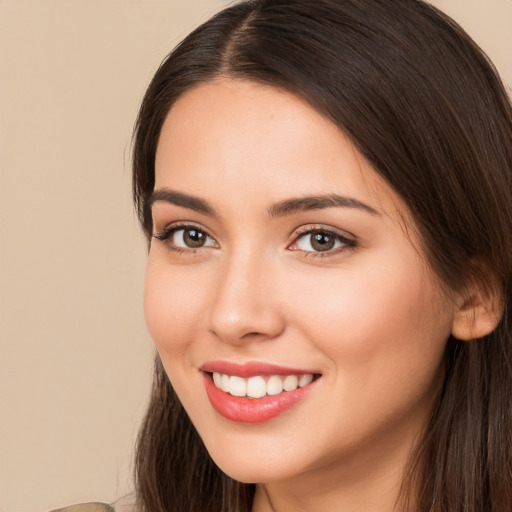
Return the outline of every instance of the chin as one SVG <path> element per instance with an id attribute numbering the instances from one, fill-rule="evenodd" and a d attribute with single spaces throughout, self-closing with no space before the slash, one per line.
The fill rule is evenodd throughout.
<path id="1" fill-rule="evenodd" d="M 263 439 L 259 436 L 249 436 L 244 439 L 240 438 L 231 442 L 227 448 L 225 444 L 217 442 L 219 438 L 204 439 L 206 447 L 215 464 L 228 476 L 243 483 L 265 483 L 285 480 L 302 473 L 307 465 L 307 454 L 301 453 L 298 447 L 286 446 L 286 441 L 280 440 L 278 436 L 274 435 L 269 439 Z"/>
<path id="2" fill-rule="evenodd" d="M 222 460 L 218 461 L 214 459 L 214 461 L 221 470 L 231 478 L 242 483 L 251 483 L 255 484 L 273 482 L 286 479 L 292 476 L 291 472 L 291 468 L 284 468 L 277 466 L 271 462 L 267 462 L 263 464 L 259 462 L 236 458 L 234 461 L 228 461 Z"/>

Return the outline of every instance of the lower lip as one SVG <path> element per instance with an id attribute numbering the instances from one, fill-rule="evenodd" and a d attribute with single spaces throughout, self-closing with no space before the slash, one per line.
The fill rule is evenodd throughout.
<path id="1" fill-rule="evenodd" d="M 217 412 L 224 417 L 232 421 L 244 423 L 261 423 L 276 417 L 301 402 L 309 392 L 316 380 L 306 386 L 297 389 L 293 391 L 286 391 L 276 395 L 268 395 L 262 398 L 252 399 L 244 397 L 236 397 L 229 394 L 216 387 L 210 373 L 204 373 L 205 386 L 207 395 L 212 405 Z"/>

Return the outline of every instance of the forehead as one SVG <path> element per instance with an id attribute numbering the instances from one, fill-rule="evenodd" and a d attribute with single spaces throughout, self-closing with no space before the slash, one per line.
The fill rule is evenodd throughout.
<path id="1" fill-rule="evenodd" d="M 208 197 L 225 205 L 240 199 L 239 207 L 243 209 L 251 204 L 283 200 L 290 196 L 333 193 L 353 196 L 371 203 L 386 214 L 395 215 L 398 209 L 403 213 L 407 210 L 400 199 L 357 150 L 343 131 L 302 99 L 286 91 L 269 86 L 241 80 L 224 79 L 202 84 L 186 92 L 172 107 L 163 125 L 156 155 L 156 188 L 179 188 L 183 192 Z M 243 198 L 246 188 L 255 192 L 250 198 Z"/>

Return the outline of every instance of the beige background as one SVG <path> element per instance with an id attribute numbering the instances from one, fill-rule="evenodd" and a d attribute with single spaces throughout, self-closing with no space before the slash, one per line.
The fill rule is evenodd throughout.
<path id="1" fill-rule="evenodd" d="M 132 445 L 148 394 L 153 349 L 142 320 L 142 295 L 145 249 L 130 204 L 129 153 L 131 129 L 142 94 L 159 62 L 175 43 L 207 16 L 229 2 L 216 0 L 0 0 L 0 512 L 37 512 L 80 501 L 99 500 L 110 501 L 130 490 Z M 440 0 L 433 2 L 459 21 L 492 57 L 508 83 L 512 85 L 512 0 Z"/>

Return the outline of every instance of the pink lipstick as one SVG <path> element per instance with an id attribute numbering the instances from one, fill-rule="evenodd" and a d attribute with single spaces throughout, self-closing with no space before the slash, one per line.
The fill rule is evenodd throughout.
<path id="1" fill-rule="evenodd" d="M 260 423 L 271 419 L 283 413 L 302 401 L 311 390 L 320 374 L 311 370 L 297 369 L 257 362 L 250 362 L 243 364 L 239 364 L 226 361 L 213 361 L 202 366 L 205 387 L 207 395 L 214 409 L 224 417 L 232 421 L 247 423 Z"/>

